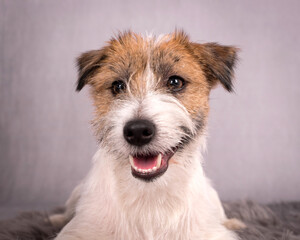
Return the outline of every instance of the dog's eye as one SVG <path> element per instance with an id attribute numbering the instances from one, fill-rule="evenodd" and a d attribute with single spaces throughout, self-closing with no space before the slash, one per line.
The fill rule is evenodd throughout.
<path id="1" fill-rule="evenodd" d="M 185 85 L 185 80 L 179 76 L 173 76 L 169 77 L 169 78 L 167 82 L 167 87 L 170 89 L 168 90 L 175 91 L 173 92 L 179 91 L 183 89 Z"/>
<path id="2" fill-rule="evenodd" d="M 126 85 L 123 81 L 119 80 L 115 81 L 112 84 L 111 89 L 113 94 L 115 95 L 125 91 L 126 87 Z"/>

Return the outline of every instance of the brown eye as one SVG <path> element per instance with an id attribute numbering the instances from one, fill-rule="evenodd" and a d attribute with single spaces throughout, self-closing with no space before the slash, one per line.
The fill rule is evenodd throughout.
<path id="1" fill-rule="evenodd" d="M 179 91 L 183 89 L 185 85 L 185 80 L 182 78 L 178 76 L 173 76 L 169 77 L 169 78 L 167 82 L 167 86 L 169 89 L 170 90 L 174 92 Z"/>
<path id="2" fill-rule="evenodd" d="M 126 88 L 126 84 L 122 81 L 121 80 L 116 80 L 118 81 L 114 81 L 112 84 L 111 89 L 113 94 L 116 95 L 122 92 L 124 92 Z"/>

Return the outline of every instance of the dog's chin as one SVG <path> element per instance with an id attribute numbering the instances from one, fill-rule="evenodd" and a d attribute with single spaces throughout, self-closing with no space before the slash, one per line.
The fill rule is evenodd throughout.
<path id="1" fill-rule="evenodd" d="M 163 153 L 156 153 L 145 155 L 136 155 L 134 156 L 130 155 L 129 158 L 131 166 L 131 171 L 133 176 L 141 180 L 149 182 L 154 180 L 161 176 L 167 171 L 169 163 L 169 161 L 176 152 L 178 148 L 179 147 L 175 147 L 170 150 L 170 151 Z"/>

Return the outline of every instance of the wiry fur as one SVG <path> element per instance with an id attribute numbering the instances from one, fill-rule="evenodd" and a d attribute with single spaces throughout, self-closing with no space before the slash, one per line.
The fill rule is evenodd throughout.
<path id="1" fill-rule="evenodd" d="M 238 238 L 223 225 L 226 218 L 217 194 L 210 184 L 202 170 L 201 148 L 205 148 L 205 128 L 208 111 L 208 96 L 210 90 L 218 79 L 228 91 L 233 87 L 231 81 L 236 49 L 229 47 L 224 47 L 217 45 L 204 45 L 191 43 L 185 33 L 177 32 L 166 37 L 145 39 L 139 35 L 128 32 L 114 39 L 103 49 L 83 54 L 79 59 L 79 73 L 78 91 L 88 82 L 92 87 L 92 94 L 96 108 L 94 124 L 99 141 L 99 149 L 94 157 L 93 167 L 74 198 L 78 200 L 74 217 L 58 236 L 56 240 L 87 239 L 92 240 L 97 239 L 118 240 L 122 239 L 139 240 L 183 240 L 187 239 L 220 240 L 233 240 Z M 129 155 L 171 152 L 178 145 L 178 150 L 169 162 L 169 168 L 163 175 L 151 182 L 145 182 L 132 176 Z M 149 144 L 139 147 L 128 144 L 123 136 L 123 126 L 132 119 L 148 119 L 156 125 L 157 132 L 154 139 Z M 170 93 L 164 83 L 172 75 L 179 75 L 186 79 L 189 84 L 179 93 Z M 126 92 L 114 97 L 109 87 L 117 78 L 125 81 L 127 86 Z M 59 219 L 55 215 L 52 220 Z"/>

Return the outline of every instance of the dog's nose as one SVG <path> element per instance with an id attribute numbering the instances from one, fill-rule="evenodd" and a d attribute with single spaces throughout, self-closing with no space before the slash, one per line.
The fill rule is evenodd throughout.
<path id="1" fill-rule="evenodd" d="M 155 134 L 155 125 L 151 122 L 147 120 L 143 119 L 140 119 L 136 120 L 128 121 L 123 130 L 123 135 L 127 142 L 133 145 L 138 146 L 142 146 L 148 144 L 153 138 Z"/>

